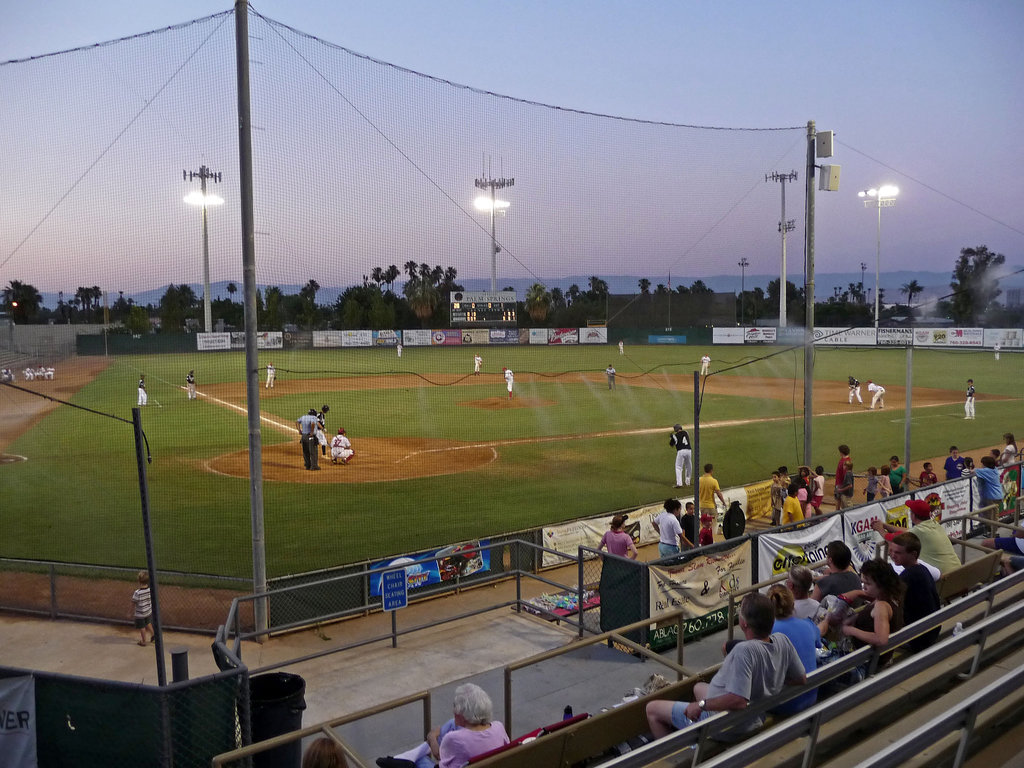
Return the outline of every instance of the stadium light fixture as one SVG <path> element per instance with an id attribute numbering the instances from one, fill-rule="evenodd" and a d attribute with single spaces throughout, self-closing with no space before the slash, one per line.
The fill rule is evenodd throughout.
<path id="1" fill-rule="evenodd" d="M 474 205 L 477 210 L 484 212 L 489 212 L 494 208 L 497 212 L 501 212 L 510 207 L 510 202 L 498 199 L 492 200 L 486 196 L 480 195 L 474 201 Z"/>
<path id="2" fill-rule="evenodd" d="M 497 291 L 496 264 L 496 257 L 500 249 L 496 242 L 495 223 L 495 216 L 498 211 L 504 211 L 510 206 L 509 202 L 496 199 L 495 190 L 514 186 L 515 178 L 493 178 L 488 175 L 474 180 L 476 188 L 490 192 L 489 196 L 481 195 L 476 198 L 474 205 L 479 210 L 488 212 L 490 217 L 491 231 L 491 292 Z"/>
<path id="3" fill-rule="evenodd" d="M 788 173 L 773 172 L 765 175 L 765 182 L 779 182 L 781 186 L 781 215 L 778 227 L 781 237 L 781 251 L 779 328 L 787 327 L 787 301 L 788 297 L 787 284 L 787 233 L 795 229 L 795 220 L 787 220 L 785 212 L 785 189 L 786 183 L 796 181 L 798 177 L 796 170 Z"/>
<path id="4" fill-rule="evenodd" d="M 876 242 L 876 279 L 874 309 L 874 324 L 877 331 L 879 325 L 880 271 L 880 244 L 881 222 L 881 211 L 883 207 L 891 207 L 895 206 L 895 200 L 899 193 L 898 187 L 891 185 L 882 185 L 878 187 L 860 191 L 858 195 L 863 201 L 864 207 L 877 207 L 878 212 Z"/>
<path id="5" fill-rule="evenodd" d="M 188 181 L 199 178 L 201 182 L 201 190 L 194 190 L 183 198 L 185 202 L 202 207 L 202 233 L 204 284 L 204 329 L 207 333 L 212 332 L 212 319 L 208 239 L 207 210 L 210 205 L 223 205 L 224 199 L 207 191 L 207 179 L 219 183 L 223 175 L 219 172 L 212 172 L 206 165 L 201 165 L 199 172 L 183 171 L 183 180 Z"/>

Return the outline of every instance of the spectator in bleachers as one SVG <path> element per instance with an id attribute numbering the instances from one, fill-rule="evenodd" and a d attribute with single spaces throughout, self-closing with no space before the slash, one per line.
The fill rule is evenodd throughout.
<path id="1" fill-rule="evenodd" d="M 1014 435 L 1008 432 L 1003 435 L 1006 444 L 1000 454 L 998 462 L 999 466 L 1004 467 L 1012 464 L 1016 462 L 1017 450 Z"/>
<path id="2" fill-rule="evenodd" d="M 348 763 L 343 748 L 333 740 L 327 737 L 321 737 L 312 742 L 306 751 L 302 759 L 301 768 L 348 768 Z"/>
<path id="3" fill-rule="evenodd" d="M 866 645 L 881 646 L 888 642 L 890 634 L 902 628 L 904 623 L 903 609 L 905 586 L 888 562 L 872 559 L 864 563 L 861 573 L 862 588 L 843 593 L 842 598 L 850 603 L 862 599 L 868 601 L 866 605 L 847 619 L 838 630 L 841 634 L 851 638 L 853 647 L 858 648 Z M 827 622 L 822 622 L 822 635 L 828 631 Z"/>
<path id="4" fill-rule="evenodd" d="M 837 540 L 829 543 L 826 547 L 826 556 L 827 574 L 817 581 L 811 594 L 812 598 L 820 602 L 828 595 L 840 595 L 846 592 L 859 589 L 861 585 L 860 578 L 852 565 L 852 552 L 844 542 Z"/>
<path id="5" fill-rule="evenodd" d="M 937 475 L 934 472 L 931 462 L 924 462 L 922 471 L 919 476 L 919 486 L 924 487 L 938 483 Z"/>
<path id="6" fill-rule="evenodd" d="M 692 690 L 696 700 L 691 702 L 656 700 L 646 706 L 647 719 L 653 735 L 658 739 L 721 711 L 741 711 L 750 704 L 780 693 L 785 685 L 803 685 L 806 681 L 805 669 L 791 641 L 781 633 L 771 634 L 775 619 L 771 601 L 761 593 L 753 592 L 745 596 L 739 610 L 739 624 L 745 638 L 731 649 L 721 667 L 709 683 L 697 682 Z M 757 717 L 740 724 L 728 733 L 737 736 L 747 735 L 761 726 L 763 718 Z"/>
<path id="7" fill-rule="evenodd" d="M 921 543 L 921 552 L 920 559 L 926 563 L 936 567 L 944 574 L 962 565 L 945 530 L 940 522 L 931 518 L 931 506 L 927 501 L 912 499 L 905 503 L 913 519 L 913 531 Z M 904 528 L 875 520 L 871 526 L 886 539 L 891 541 L 896 535 L 903 532 Z"/>
<path id="8" fill-rule="evenodd" d="M 805 669 L 813 672 L 817 665 L 816 649 L 822 646 L 822 638 L 817 626 L 811 619 L 794 616 L 795 599 L 793 593 L 784 585 L 774 585 L 769 589 L 768 596 L 773 606 L 775 618 L 773 633 L 781 633 L 790 639 Z M 788 715 L 797 713 L 813 705 L 817 700 L 817 688 L 813 688 L 807 692 L 772 710 L 776 714 Z"/>
<path id="9" fill-rule="evenodd" d="M 919 562 L 921 546 L 920 539 L 912 532 L 905 532 L 897 535 L 889 544 L 889 554 L 901 580 L 906 587 L 903 610 L 905 624 L 910 624 L 931 614 L 939 609 L 940 603 L 933 575 L 926 566 Z M 931 647 L 938 638 L 941 627 L 936 628 L 913 639 L 907 646 L 913 653 Z"/>
<path id="10" fill-rule="evenodd" d="M 378 758 L 375 763 L 382 768 L 433 768 L 436 764 L 442 768 L 462 768 L 474 757 L 509 743 L 509 739 L 503 725 L 498 721 L 492 720 L 492 702 L 486 692 L 478 686 L 468 683 L 456 687 L 453 708 L 453 718 L 427 735 L 427 740 L 415 748 L 399 755 Z"/>
<path id="11" fill-rule="evenodd" d="M 817 614 L 820 603 L 809 596 L 814 587 L 812 571 L 805 566 L 793 566 L 790 570 L 786 585 L 794 596 L 794 615 L 800 618 L 812 618 Z"/>

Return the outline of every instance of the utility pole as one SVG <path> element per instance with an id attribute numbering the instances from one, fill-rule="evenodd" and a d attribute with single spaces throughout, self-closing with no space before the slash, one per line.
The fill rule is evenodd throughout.
<path id="1" fill-rule="evenodd" d="M 498 204 L 495 194 L 496 190 L 514 186 L 515 178 L 492 178 L 488 172 L 487 176 L 475 179 L 475 186 L 480 189 L 490 191 L 490 213 L 491 235 L 491 284 L 490 291 L 497 292 L 496 265 L 496 257 L 500 249 L 496 241 L 495 224 L 496 208 Z M 506 202 L 503 207 L 508 207 Z"/>
<path id="2" fill-rule="evenodd" d="M 787 220 L 785 212 L 785 186 L 788 181 L 797 181 L 798 175 L 795 170 L 788 173 L 773 172 L 765 175 L 765 181 L 779 182 L 781 186 L 781 216 L 778 227 L 781 237 L 781 248 L 780 306 L 779 323 L 780 329 L 787 326 L 787 259 L 786 247 L 787 241 L 787 233 L 795 229 L 795 220 Z"/>

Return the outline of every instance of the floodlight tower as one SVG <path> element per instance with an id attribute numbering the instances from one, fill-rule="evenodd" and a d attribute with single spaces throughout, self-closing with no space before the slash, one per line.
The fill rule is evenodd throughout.
<path id="1" fill-rule="evenodd" d="M 495 222 L 495 217 L 498 210 L 504 211 L 510 206 L 510 202 L 496 199 L 495 190 L 514 186 L 515 178 L 493 178 L 489 175 L 475 179 L 475 185 L 478 189 L 490 191 L 490 198 L 483 195 L 476 198 L 475 206 L 478 210 L 489 211 L 491 228 L 491 292 L 497 291 L 496 265 L 496 258 L 500 248 L 496 243 Z"/>
<path id="2" fill-rule="evenodd" d="M 785 186 L 787 182 L 797 180 L 798 176 L 796 170 L 789 173 L 783 173 L 773 172 L 765 176 L 766 182 L 772 181 L 781 183 L 781 215 L 778 227 L 781 237 L 781 248 L 780 305 L 779 328 L 787 327 L 787 280 L 786 249 L 787 233 L 795 229 L 795 220 L 787 220 L 785 212 Z"/>
<path id="3" fill-rule="evenodd" d="M 203 164 L 198 172 L 183 170 L 183 180 L 191 181 L 198 177 L 201 182 L 201 187 L 198 193 L 194 190 L 183 198 L 185 202 L 202 207 L 202 234 L 204 281 L 204 330 L 208 333 L 212 332 L 212 312 L 211 307 L 207 215 L 207 206 L 223 204 L 224 199 L 215 194 L 207 194 L 207 179 L 219 183 L 222 177 L 220 172 L 213 172 Z"/>
<path id="4" fill-rule="evenodd" d="M 745 326 L 745 268 L 750 265 L 747 257 L 742 257 L 738 264 L 741 269 L 741 327 Z"/>
<path id="5" fill-rule="evenodd" d="M 867 267 L 866 263 L 862 261 L 860 265 L 862 276 L 860 283 L 861 293 L 861 303 L 864 304 L 864 278 Z"/>
<path id="6" fill-rule="evenodd" d="M 860 191 L 857 195 L 863 199 L 864 207 L 878 207 L 878 217 L 876 241 L 876 279 L 874 309 L 874 323 L 876 330 L 879 325 L 880 263 L 880 243 L 881 221 L 881 211 L 883 207 L 893 207 L 900 190 L 894 185 L 883 185 L 879 187 Z"/>

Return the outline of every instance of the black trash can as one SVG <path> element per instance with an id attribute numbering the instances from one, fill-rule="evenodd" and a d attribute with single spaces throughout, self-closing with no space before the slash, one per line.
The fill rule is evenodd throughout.
<path id="1" fill-rule="evenodd" d="M 305 682 L 301 676 L 282 672 L 260 674 L 249 679 L 253 743 L 301 729 L 302 725 L 302 714 L 306 706 L 304 698 Z M 300 739 L 289 744 L 254 755 L 253 765 L 257 768 L 301 768 L 302 748 Z"/>

